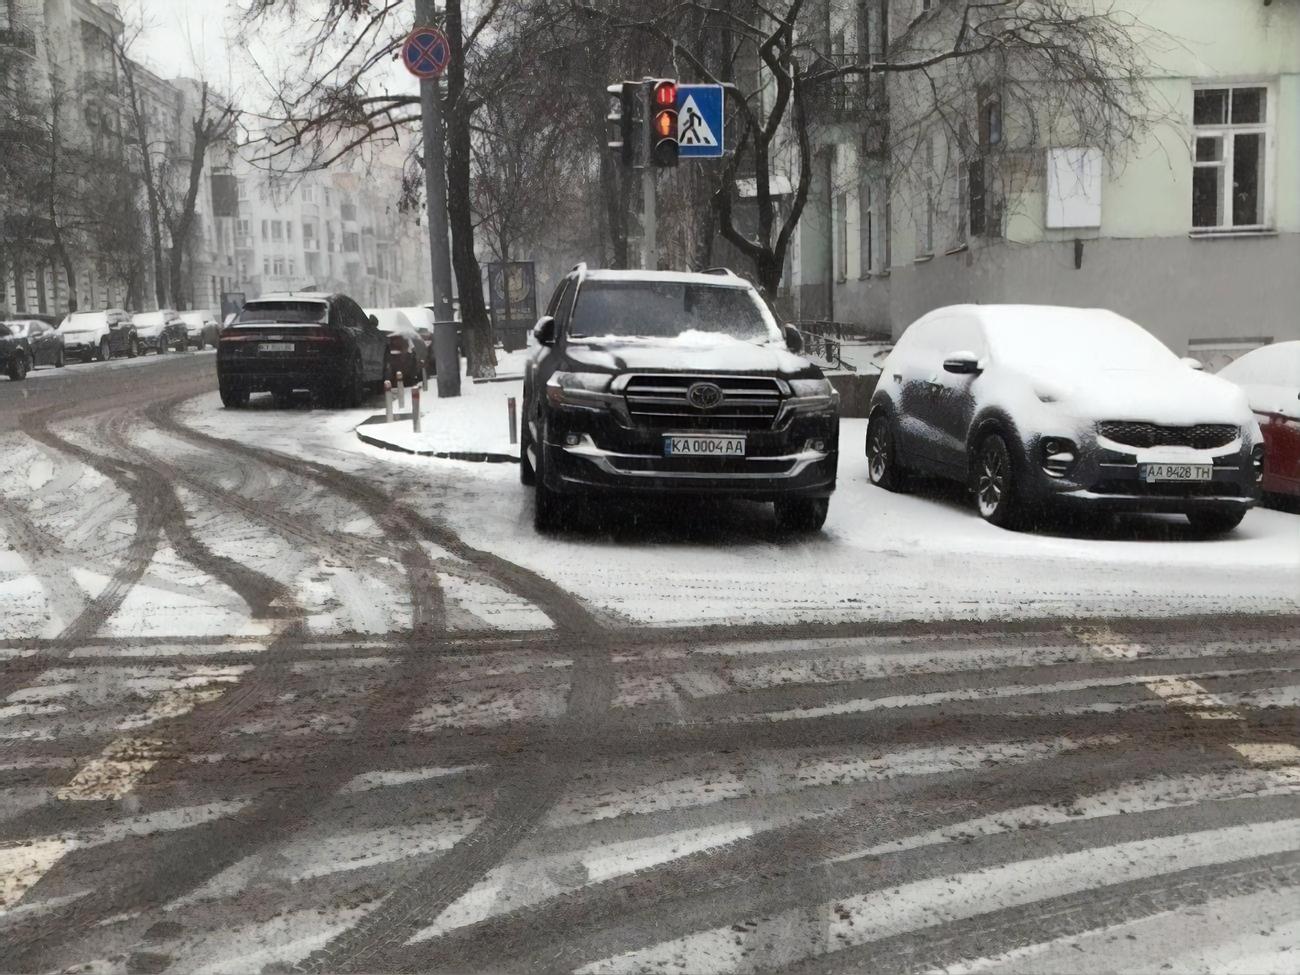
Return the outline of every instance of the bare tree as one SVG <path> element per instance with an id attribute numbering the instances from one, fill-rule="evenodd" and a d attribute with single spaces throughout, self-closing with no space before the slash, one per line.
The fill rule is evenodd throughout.
<path id="1" fill-rule="evenodd" d="M 198 196 L 209 151 L 230 139 L 240 116 L 231 103 L 216 96 L 205 79 L 198 82 L 198 97 L 188 121 L 191 139 L 186 145 L 189 155 L 185 169 L 183 180 L 177 173 L 160 185 L 159 202 L 170 240 L 170 252 L 168 260 L 170 291 L 173 303 L 179 304 L 183 292 L 183 266 L 188 250 L 192 247 Z"/>

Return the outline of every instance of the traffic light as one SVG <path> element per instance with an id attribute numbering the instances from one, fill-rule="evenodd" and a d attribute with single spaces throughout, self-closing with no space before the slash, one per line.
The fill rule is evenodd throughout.
<path id="1" fill-rule="evenodd" d="M 648 117 L 651 121 L 649 136 L 650 164 L 657 167 L 675 167 L 678 163 L 679 146 L 678 141 L 677 86 L 674 80 L 661 79 L 649 83 L 649 108 Z"/>
<path id="2" fill-rule="evenodd" d="M 635 162 L 638 139 L 636 127 L 641 87 L 639 82 L 623 82 L 606 86 L 611 108 L 606 118 L 609 125 L 609 135 L 608 148 L 618 153 L 624 166 L 632 166 Z"/>

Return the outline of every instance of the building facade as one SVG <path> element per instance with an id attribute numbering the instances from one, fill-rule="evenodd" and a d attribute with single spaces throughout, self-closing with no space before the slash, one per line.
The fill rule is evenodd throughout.
<path id="1" fill-rule="evenodd" d="M 813 188 L 795 259 L 794 283 L 802 318 L 829 317 L 889 329 L 896 335 L 917 317 L 938 306 L 958 302 L 1024 302 L 1109 307 L 1144 324 L 1179 354 L 1192 354 L 1215 366 L 1254 346 L 1300 335 L 1300 48 L 1300 3 L 1287 0 L 1121 0 L 1114 9 L 1142 36 L 1150 62 L 1142 90 L 1149 121 L 1125 145 L 1102 148 L 1066 125 L 1024 119 L 1000 103 L 997 86 L 975 87 L 937 124 L 918 129 L 907 77 L 899 75 L 858 103 L 861 110 L 818 123 Z M 930 49 L 953 6 L 943 0 L 873 0 L 865 4 L 828 6 L 828 47 L 901 59 Z"/>

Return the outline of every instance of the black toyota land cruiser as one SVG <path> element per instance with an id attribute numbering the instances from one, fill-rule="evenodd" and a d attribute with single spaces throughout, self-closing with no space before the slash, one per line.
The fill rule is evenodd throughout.
<path id="1" fill-rule="evenodd" d="M 754 287 L 729 271 L 687 273 L 592 270 L 580 264 L 563 279 L 533 331 L 539 346 L 526 365 L 520 479 L 535 487 L 535 525 L 542 531 L 565 523 L 571 497 L 627 493 L 723 496 L 773 502 L 779 525 L 790 530 L 815 531 L 823 525 L 838 471 L 838 396 L 817 367 L 799 355 L 803 344 L 798 331 L 787 325 L 784 335 Z"/>

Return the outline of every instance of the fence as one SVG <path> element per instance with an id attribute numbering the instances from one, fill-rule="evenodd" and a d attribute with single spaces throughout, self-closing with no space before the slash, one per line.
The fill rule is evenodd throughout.
<path id="1" fill-rule="evenodd" d="M 804 336 L 806 352 L 829 363 L 832 367 L 849 371 L 856 371 L 856 367 L 842 358 L 842 347 L 845 342 L 890 342 L 892 337 L 887 333 L 856 324 L 821 320 L 795 322 L 796 326 Z"/>

